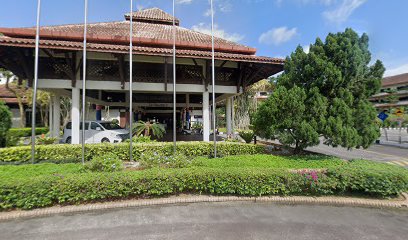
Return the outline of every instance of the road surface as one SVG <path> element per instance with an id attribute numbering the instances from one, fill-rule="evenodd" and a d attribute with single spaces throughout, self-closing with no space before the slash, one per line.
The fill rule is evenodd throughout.
<path id="1" fill-rule="evenodd" d="M 0 222 L 0 239 L 14 240 L 19 239 L 165 239 L 189 240 L 210 239 L 272 239 L 299 240 L 374 239 L 380 239 L 405 240 L 408 235 L 408 210 L 393 210 L 340 207 L 297 205 L 293 206 L 268 203 L 236 203 L 206 203 L 135 208 L 81 213 L 70 215 L 59 215 L 40 218 Z"/>
<path id="2" fill-rule="evenodd" d="M 334 156 L 344 159 L 350 160 L 355 159 L 365 159 L 386 162 L 396 165 L 404 167 L 408 167 L 408 149 L 401 148 L 389 146 L 374 144 L 367 149 L 356 149 L 350 150 L 340 147 L 335 148 L 322 144 L 318 145 L 320 146 L 306 148 L 307 150 L 318 153 Z"/>

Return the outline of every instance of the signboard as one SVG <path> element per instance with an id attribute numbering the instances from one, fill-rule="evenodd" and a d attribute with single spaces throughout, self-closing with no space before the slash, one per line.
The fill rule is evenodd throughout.
<path id="1" fill-rule="evenodd" d="M 401 117 L 404 115 L 404 111 L 401 109 L 397 109 L 395 113 L 396 116 Z"/>
<path id="2" fill-rule="evenodd" d="M 386 112 L 381 112 L 377 117 L 383 121 L 383 122 L 390 116 L 385 113 Z"/>

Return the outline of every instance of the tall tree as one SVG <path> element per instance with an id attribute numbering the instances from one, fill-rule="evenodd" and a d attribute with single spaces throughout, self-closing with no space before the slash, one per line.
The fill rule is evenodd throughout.
<path id="1" fill-rule="evenodd" d="M 255 97 L 256 93 L 260 91 L 266 91 L 270 92 L 276 87 L 272 84 L 270 80 L 264 79 L 248 87 L 243 94 L 239 95 L 235 100 L 235 114 L 234 121 L 235 125 L 234 128 L 241 129 L 248 129 L 251 123 L 250 124 L 251 117 L 255 112 L 257 108 L 257 101 Z"/>
<path id="2" fill-rule="evenodd" d="M 26 120 L 24 104 L 26 89 L 24 86 L 18 84 L 17 77 L 11 72 L 7 70 L 0 68 L 0 75 L 4 77 L 6 81 L 6 89 L 7 89 L 15 95 L 19 109 L 20 117 L 20 127 L 25 127 Z"/>
<path id="3" fill-rule="evenodd" d="M 342 146 L 348 148 L 368 147 L 373 141 L 379 137 L 379 129 L 375 122 L 376 112 L 375 108 L 369 103 L 368 98 L 380 90 L 382 76 L 385 70 L 383 64 L 377 60 L 373 65 L 369 65 L 371 61 L 371 54 L 368 48 L 369 39 L 366 34 L 360 36 L 351 29 L 346 29 L 343 33 L 329 34 L 324 42 L 318 38 L 315 43 L 310 46 L 310 53 L 305 53 L 300 45 L 286 60 L 284 72 L 276 81 L 280 91 L 289 91 L 294 88 L 300 88 L 305 92 L 304 101 L 306 112 L 296 109 L 286 116 L 286 120 L 293 120 L 294 115 L 303 114 L 302 118 L 296 121 L 308 121 L 318 135 L 324 138 L 324 143 L 333 146 Z M 279 107 L 279 102 L 268 101 L 264 107 L 258 111 L 254 119 L 257 133 L 261 135 L 279 137 L 278 129 L 289 126 L 291 131 L 301 131 L 305 126 L 292 126 L 288 124 L 283 126 L 282 123 L 263 121 L 261 114 L 268 114 L 268 108 Z M 300 148 L 318 144 L 314 135 L 310 137 L 306 135 L 295 136 L 300 142 L 304 143 Z M 285 94 L 277 93 L 271 98 L 284 98 Z M 307 114 L 312 111 L 316 112 L 312 115 Z"/>
<path id="4" fill-rule="evenodd" d="M 12 115 L 7 105 L 4 104 L 4 102 L 0 101 L 0 143 L 0 147 L 4 147 L 6 146 L 7 138 L 7 133 L 10 128 L 11 128 L 12 124 L 12 119 L 11 121 Z"/>
<path id="5" fill-rule="evenodd" d="M 51 93 L 45 91 L 39 90 L 37 90 L 37 93 L 36 104 L 40 114 L 41 122 L 45 125 L 43 126 L 48 127 L 48 123 L 49 117 L 48 118 L 49 111 L 48 111 L 50 103 L 51 97 Z M 33 89 L 29 88 L 26 93 L 27 101 L 28 105 L 32 107 Z"/>

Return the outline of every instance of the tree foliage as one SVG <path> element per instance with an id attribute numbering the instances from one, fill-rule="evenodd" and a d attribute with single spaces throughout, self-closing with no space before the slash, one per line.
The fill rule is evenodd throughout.
<path id="1" fill-rule="evenodd" d="M 253 84 L 249 86 L 245 89 L 244 93 L 236 97 L 234 104 L 235 113 L 234 116 L 234 122 L 235 124 L 234 129 L 249 129 L 251 122 L 251 116 L 256 112 L 257 108 L 257 101 L 255 97 L 256 93 L 262 91 L 267 91 L 269 92 L 274 90 L 275 86 L 268 79 L 264 79 Z"/>
<path id="2" fill-rule="evenodd" d="M 361 37 L 351 29 L 347 29 L 343 33 L 329 34 L 324 42 L 318 38 L 315 43 L 310 46 L 310 53 L 305 53 L 300 45 L 286 60 L 284 72 L 277 80 L 278 89 L 259 110 L 254 117 L 254 123 L 257 134 L 270 138 L 277 138 L 284 144 L 290 145 L 295 144 L 297 151 L 306 147 L 319 144 L 319 137 L 324 137 L 324 144 L 349 148 L 368 147 L 373 141 L 379 137 L 379 129 L 375 122 L 376 110 L 368 100 L 369 97 L 379 91 L 383 74 L 385 70 L 381 61 L 376 61 L 373 65 L 369 65 L 371 61 L 371 54 L 368 48 L 369 37 L 364 33 Z"/>
<path id="3" fill-rule="evenodd" d="M 6 145 L 7 133 L 10 128 L 11 128 L 12 124 L 12 119 L 11 121 L 12 116 L 11 112 L 8 107 L 3 103 L 5 102 L 0 101 L 0 147 L 5 147 Z"/>

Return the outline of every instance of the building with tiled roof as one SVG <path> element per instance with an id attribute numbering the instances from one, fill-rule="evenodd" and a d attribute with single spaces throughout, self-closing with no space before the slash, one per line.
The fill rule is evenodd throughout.
<path id="1" fill-rule="evenodd" d="M 0 101 L 4 102 L 9 108 L 12 113 L 12 127 L 21 127 L 21 114 L 19 108 L 19 103 L 17 97 L 14 92 L 17 92 L 20 96 L 24 97 L 22 99 L 22 103 L 24 106 L 24 113 L 27 115 L 28 106 L 26 97 L 24 95 L 25 92 L 24 87 L 19 87 L 15 84 L 9 84 L 8 88 L 5 84 L 0 84 Z"/>
<path id="2" fill-rule="evenodd" d="M 182 27 L 180 20 L 156 7 L 125 14 L 125 21 L 93 23 L 87 25 L 87 100 L 95 108 L 87 115 L 90 121 L 96 115 L 92 111 L 99 111 L 95 105 L 109 107 L 104 119 L 118 118 L 124 127 L 128 121 L 129 91 L 129 45 L 130 19 L 133 20 L 133 70 L 134 113 L 142 113 L 143 119 L 155 119 L 162 123 L 171 121 L 172 109 L 172 76 L 173 34 L 175 31 L 177 90 L 177 112 L 182 113 L 188 111 L 202 121 L 204 126 L 204 140 L 209 141 L 209 103 L 214 102 L 226 101 L 227 108 L 232 108 L 232 98 L 245 90 L 247 86 L 282 71 L 284 60 L 278 58 L 257 56 L 254 48 L 220 38 L 214 37 L 216 99 L 211 99 L 210 94 L 212 46 L 212 36 Z M 82 76 L 83 24 L 69 24 L 54 26 L 43 26 L 40 30 L 39 88 L 54 93 L 56 103 L 61 95 L 72 97 L 72 109 L 73 143 L 79 143 L 79 101 Z M 21 79 L 27 79 L 32 86 L 35 39 L 35 28 L 4 28 L 0 27 L 0 66 L 11 71 Z M 55 113 L 55 121 L 59 122 L 59 114 Z M 180 113 L 178 121 L 185 122 Z M 54 111 L 58 112 L 60 107 L 54 106 Z M 231 115 L 227 119 L 231 123 Z M 54 132 L 57 133 L 57 123 Z"/>
<path id="3" fill-rule="evenodd" d="M 404 107 L 408 106 L 408 73 L 397 75 L 383 78 L 382 83 L 381 89 L 380 93 L 376 94 L 369 99 L 374 103 L 377 108 L 381 108 L 386 109 L 391 108 Z"/>

